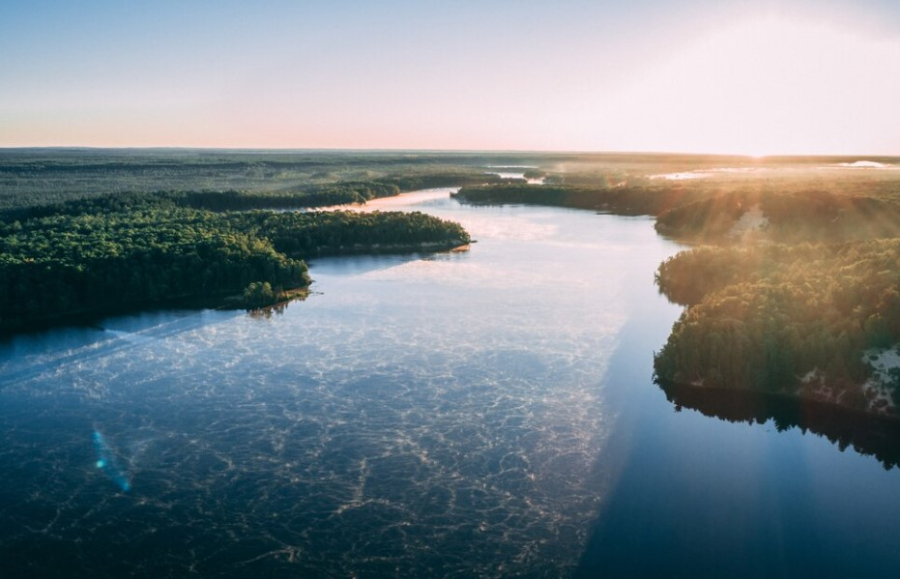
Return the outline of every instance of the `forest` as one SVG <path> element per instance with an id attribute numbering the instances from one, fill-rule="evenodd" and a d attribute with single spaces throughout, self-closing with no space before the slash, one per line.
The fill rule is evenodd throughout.
<path id="1" fill-rule="evenodd" d="M 735 236 L 735 225 L 747 211 L 755 208 L 765 216 L 766 222 L 758 236 L 765 240 L 788 243 L 817 242 L 830 243 L 853 240 L 892 237 L 900 235 L 900 193 L 896 183 L 890 185 L 869 183 L 864 187 L 857 186 L 853 191 L 804 190 L 793 191 L 788 188 L 746 190 L 730 192 L 674 207 L 657 215 L 655 228 L 662 234 L 691 242 L 722 243 Z"/>
<path id="2" fill-rule="evenodd" d="M 736 247 L 701 247 L 678 254 L 661 265 L 656 278 L 660 288 L 671 300 L 689 306 L 674 326 L 666 344 L 655 357 L 655 371 L 661 379 L 679 383 L 796 394 L 804 390 L 831 388 L 843 405 L 866 411 L 875 401 L 876 391 L 854 388 L 873 376 L 865 352 L 872 348 L 891 348 L 900 338 L 900 238 L 832 244 L 771 244 Z M 891 395 L 900 394 L 900 375 L 884 383 Z"/>
<path id="3" fill-rule="evenodd" d="M 169 192 L 176 195 L 189 194 L 193 202 L 210 209 L 229 209 L 317 207 L 357 202 L 423 188 L 499 182 L 499 176 L 487 174 L 486 164 L 535 162 L 531 156 L 511 157 L 505 154 L 401 153 L 326 151 L 305 151 L 142 149 L 0 149 L 0 211 L 12 209 L 59 204 L 67 201 L 111 195 Z"/>
<path id="4" fill-rule="evenodd" d="M 12 219 L 7 215 L 0 224 L 0 330 L 10 332 L 75 317 L 91 317 L 182 300 L 199 299 L 209 306 L 227 302 L 226 297 L 238 305 L 256 307 L 280 300 L 288 289 L 304 287 L 311 282 L 303 257 L 363 251 L 407 251 L 445 249 L 467 243 L 470 237 L 461 226 L 419 213 L 395 213 L 232 211 L 199 210 L 193 194 L 127 194 L 90 198 L 30 209 L 31 217 Z"/>
<path id="5" fill-rule="evenodd" d="M 389 213 L 313 212 L 312 208 L 356 204 L 417 189 L 498 182 L 500 178 L 486 169 L 487 165 L 533 163 L 532 156 L 493 154 L 380 153 L 376 152 L 145 149 L 9 149 L 0 151 L 0 333 L 53 324 L 73 317 L 88 318 L 162 304 L 183 303 L 256 307 L 282 300 L 292 288 L 302 288 L 311 283 L 305 260 L 314 256 L 361 252 L 402 252 L 446 249 L 469 242 L 469 235 L 458 225 L 418 213 Z"/>
<path id="6" fill-rule="evenodd" d="M 707 198 L 709 193 L 695 189 L 666 186 L 651 183 L 629 184 L 609 184 L 608 180 L 601 179 L 599 183 L 592 185 L 578 185 L 556 184 L 532 185 L 521 183 L 506 183 L 466 186 L 454 195 L 458 200 L 475 205 L 523 204 L 540 205 L 586 209 L 623 215 L 655 215 L 670 207 L 687 204 Z"/>

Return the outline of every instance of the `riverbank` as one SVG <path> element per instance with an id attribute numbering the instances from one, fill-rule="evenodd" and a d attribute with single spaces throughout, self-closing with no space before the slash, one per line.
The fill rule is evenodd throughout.
<path id="1" fill-rule="evenodd" d="M 780 431 L 795 428 L 822 436 L 842 449 L 851 446 L 860 454 L 874 457 L 888 469 L 900 466 L 900 449 L 895 442 L 900 439 L 900 418 L 895 414 L 891 415 L 875 414 L 812 397 L 677 384 L 665 381 L 657 381 L 658 385 L 678 411 L 688 408 L 725 421 L 763 424 L 769 421 Z"/>
<path id="2" fill-rule="evenodd" d="M 876 414 L 895 414 L 899 382 L 891 369 L 876 370 L 880 354 L 893 350 L 900 341 L 900 272 L 894 264 L 900 263 L 900 238 L 838 244 L 773 244 L 720 247 L 705 246 L 682 252 L 660 265 L 656 278 L 660 291 L 674 302 L 686 307 L 664 346 L 654 357 L 654 369 L 660 378 L 683 384 L 696 384 L 769 392 L 783 391 Z"/>
<path id="3" fill-rule="evenodd" d="M 194 299 L 206 304 L 217 303 L 223 298 L 241 294 L 249 307 L 276 302 L 276 288 L 303 288 L 311 283 L 304 257 L 357 253 L 404 253 L 448 250 L 470 242 L 469 234 L 458 224 L 420 213 L 383 212 L 361 213 L 349 211 L 311 212 L 234 211 L 216 212 L 178 206 L 165 196 L 92 200 L 67 206 L 66 210 L 22 221 L 0 222 L 0 331 L 9 332 L 50 325 L 69 319 L 91 318 Z"/>

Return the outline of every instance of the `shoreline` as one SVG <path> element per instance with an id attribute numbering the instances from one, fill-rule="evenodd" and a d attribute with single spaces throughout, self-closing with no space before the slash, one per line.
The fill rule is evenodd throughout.
<path id="1" fill-rule="evenodd" d="M 671 389 L 678 389 L 683 392 L 693 392 L 698 394 L 707 393 L 714 395 L 726 395 L 731 394 L 737 397 L 757 397 L 763 399 L 769 399 L 780 402 L 811 404 L 857 417 L 893 423 L 900 426 L 900 416 L 895 407 L 891 407 L 894 412 L 875 412 L 837 401 L 840 396 L 830 397 L 817 395 L 815 390 L 808 390 L 806 385 L 802 386 L 796 394 L 785 392 L 767 392 L 746 388 L 731 388 L 693 384 L 688 384 L 657 378 L 653 381 L 664 390 Z M 864 388 L 865 384 L 856 386 L 861 392 Z"/>
<path id="2" fill-rule="evenodd" d="M 900 467 L 900 449 L 895 442 L 900 439 L 900 417 L 877 414 L 819 399 L 782 393 L 768 393 L 749 390 L 679 384 L 658 380 L 654 381 L 677 412 L 687 409 L 731 423 L 770 424 L 779 432 L 796 428 L 805 434 L 809 433 L 824 438 L 842 450 L 850 446 L 859 454 L 874 457 L 886 469 Z"/>
<path id="3" fill-rule="evenodd" d="M 219 310 L 245 310 L 249 312 L 271 308 L 286 304 L 297 299 L 303 299 L 309 295 L 311 284 L 283 289 L 286 297 L 271 304 L 255 307 L 249 307 L 245 304 L 242 293 L 233 291 L 199 295 L 182 295 L 149 302 L 125 302 L 103 309 L 73 311 L 63 314 L 38 318 L 22 325 L 10 326 L 0 323 L 0 340 L 7 340 L 19 335 L 31 334 L 69 325 L 74 326 L 94 326 L 97 321 L 109 317 L 169 309 L 178 310 L 204 309 Z M 456 239 L 449 242 L 426 242 L 415 244 L 392 244 L 386 245 L 376 244 L 368 246 L 362 244 L 317 252 L 308 257 L 334 257 L 358 255 L 408 255 L 420 253 L 460 252 L 467 251 L 471 242 L 467 243 L 460 239 Z"/>
<path id="4" fill-rule="evenodd" d="M 214 310 L 223 311 L 243 309 L 249 311 L 254 309 L 235 303 L 244 300 L 241 293 L 228 292 L 213 294 L 175 297 L 150 302 L 126 303 L 103 310 L 85 310 L 41 318 L 25 325 L 20 325 L 12 327 L 0 326 L 0 340 L 12 339 L 17 336 L 41 332 L 64 326 L 96 327 L 96 322 L 104 318 L 164 310 Z M 288 289 L 284 293 L 303 292 L 309 293 L 309 285 Z M 293 297 L 283 302 L 291 301 Z"/>

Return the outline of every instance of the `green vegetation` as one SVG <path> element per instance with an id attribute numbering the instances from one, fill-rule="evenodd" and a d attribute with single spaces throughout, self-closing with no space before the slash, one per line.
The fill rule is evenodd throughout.
<path id="1" fill-rule="evenodd" d="M 664 348 L 655 357 L 655 370 L 660 380 L 734 389 L 761 390 L 823 400 L 859 410 L 896 415 L 900 394 L 897 369 L 877 373 L 865 354 L 868 349 L 878 352 L 897 347 L 900 335 L 900 180 L 880 180 L 854 182 L 843 195 L 827 190 L 780 193 L 765 191 L 731 193 L 678 208 L 658 217 L 656 230 L 718 245 L 683 252 L 661 265 L 656 278 L 661 290 L 673 301 L 689 306 L 675 326 Z M 767 221 L 752 236 L 735 235 L 736 224 L 747 212 L 751 206 Z"/>
<path id="2" fill-rule="evenodd" d="M 273 213 L 277 209 L 301 209 L 358 203 L 417 189 L 498 182 L 499 176 L 487 174 L 486 165 L 531 163 L 529 156 L 498 154 L 455 154 L 304 151 L 50 149 L 0 149 L 0 331 L 10 331 L 74 316 L 92 316 L 170 301 L 199 298 L 211 303 L 235 296 L 225 301 L 255 306 L 283 299 L 286 289 L 305 286 L 310 281 L 303 259 L 315 255 L 370 251 L 408 251 L 445 248 L 466 242 L 469 236 L 459 226 L 419 214 Z"/>
<path id="3" fill-rule="evenodd" d="M 458 225 L 419 213 L 285 212 L 259 211 L 215 212 L 210 207 L 222 208 L 222 197 L 191 193 L 138 194 L 134 193 L 80 199 L 49 205 L 7 210 L 0 225 L 0 331 L 13 331 L 76 316 L 95 316 L 175 301 L 200 299 L 209 304 L 235 301 L 226 298 L 240 296 L 238 304 L 255 308 L 285 298 L 285 290 L 307 286 L 310 280 L 303 257 L 361 251 L 407 251 L 448 248 L 469 242 L 468 234 Z M 253 195 L 234 194 L 238 206 Z"/>
<path id="4" fill-rule="evenodd" d="M 496 184 L 464 187 L 454 196 L 461 201 L 473 204 L 528 204 L 587 209 L 625 215 L 657 214 L 672 206 L 679 205 L 706 198 L 710 193 L 681 187 L 665 186 L 651 184 L 629 185 L 623 184 L 611 185 L 602 183 L 594 186 L 555 184 L 551 185 L 532 185 L 516 183 Z"/>
<path id="5" fill-rule="evenodd" d="M 143 203 L 155 204 L 161 201 L 169 201 L 175 205 L 214 211 L 242 211 L 254 209 L 300 209 L 359 203 L 379 198 L 395 196 L 404 191 L 491 180 L 490 176 L 448 172 L 424 175 L 355 182 L 342 182 L 325 185 L 308 186 L 301 189 L 277 192 L 228 190 L 224 191 L 163 191 L 148 193 L 123 192 L 75 198 L 67 200 L 28 205 L 19 204 L 0 212 L 6 220 L 25 219 L 61 213 L 83 213 L 114 208 L 127 208 Z M 30 202 L 36 202 L 36 198 L 30 198 Z"/>
<path id="6" fill-rule="evenodd" d="M 735 224 L 750 210 L 759 210 L 767 222 L 758 234 L 766 240 L 790 243 L 805 242 L 826 242 L 893 237 L 900 235 L 900 187 L 898 182 L 890 185 L 866 183 L 864 188 L 858 184 L 852 192 L 837 193 L 832 191 L 810 190 L 795 192 L 772 191 L 767 189 L 731 192 L 675 207 L 657 216 L 656 228 L 660 233 L 685 240 L 723 243 L 735 235 Z"/>
<path id="7" fill-rule="evenodd" d="M 65 149 L 0 149 L 0 211 L 57 204 L 72 200 L 123 194 L 154 194 L 165 191 L 191 194 L 200 209 L 231 210 L 315 207 L 357 202 L 423 188 L 497 182 L 498 176 L 486 174 L 486 164 L 523 163 L 531 159 L 498 154 L 450 154 L 317 151 L 167 150 Z"/>
<path id="8" fill-rule="evenodd" d="M 662 380 L 729 388 L 748 388 L 795 394 L 807 385 L 800 377 L 821 376 L 829 386 L 842 389 L 841 403 L 865 410 L 869 402 L 857 386 L 873 374 L 862 353 L 868 348 L 889 348 L 900 340 L 900 238 L 835 245 L 763 245 L 747 247 L 704 247 L 681 253 L 662 264 L 657 277 L 661 290 L 673 300 L 690 306 L 676 323 L 666 344 L 655 358 L 655 370 Z"/>

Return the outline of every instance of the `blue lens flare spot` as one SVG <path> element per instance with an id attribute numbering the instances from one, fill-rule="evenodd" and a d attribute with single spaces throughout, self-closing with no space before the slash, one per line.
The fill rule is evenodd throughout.
<path id="1" fill-rule="evenodd" d="M 96 429 L 93 433 L 93 440 L 97 458 L 95 465 L 106 473 L 109 478 L 121 491 L 126 492 L 131 489 L 131 485 L 128 480 L 127 473 L 120 467 L 115 454 L 113 450 L 107 442 L 105 437 Z"/>

